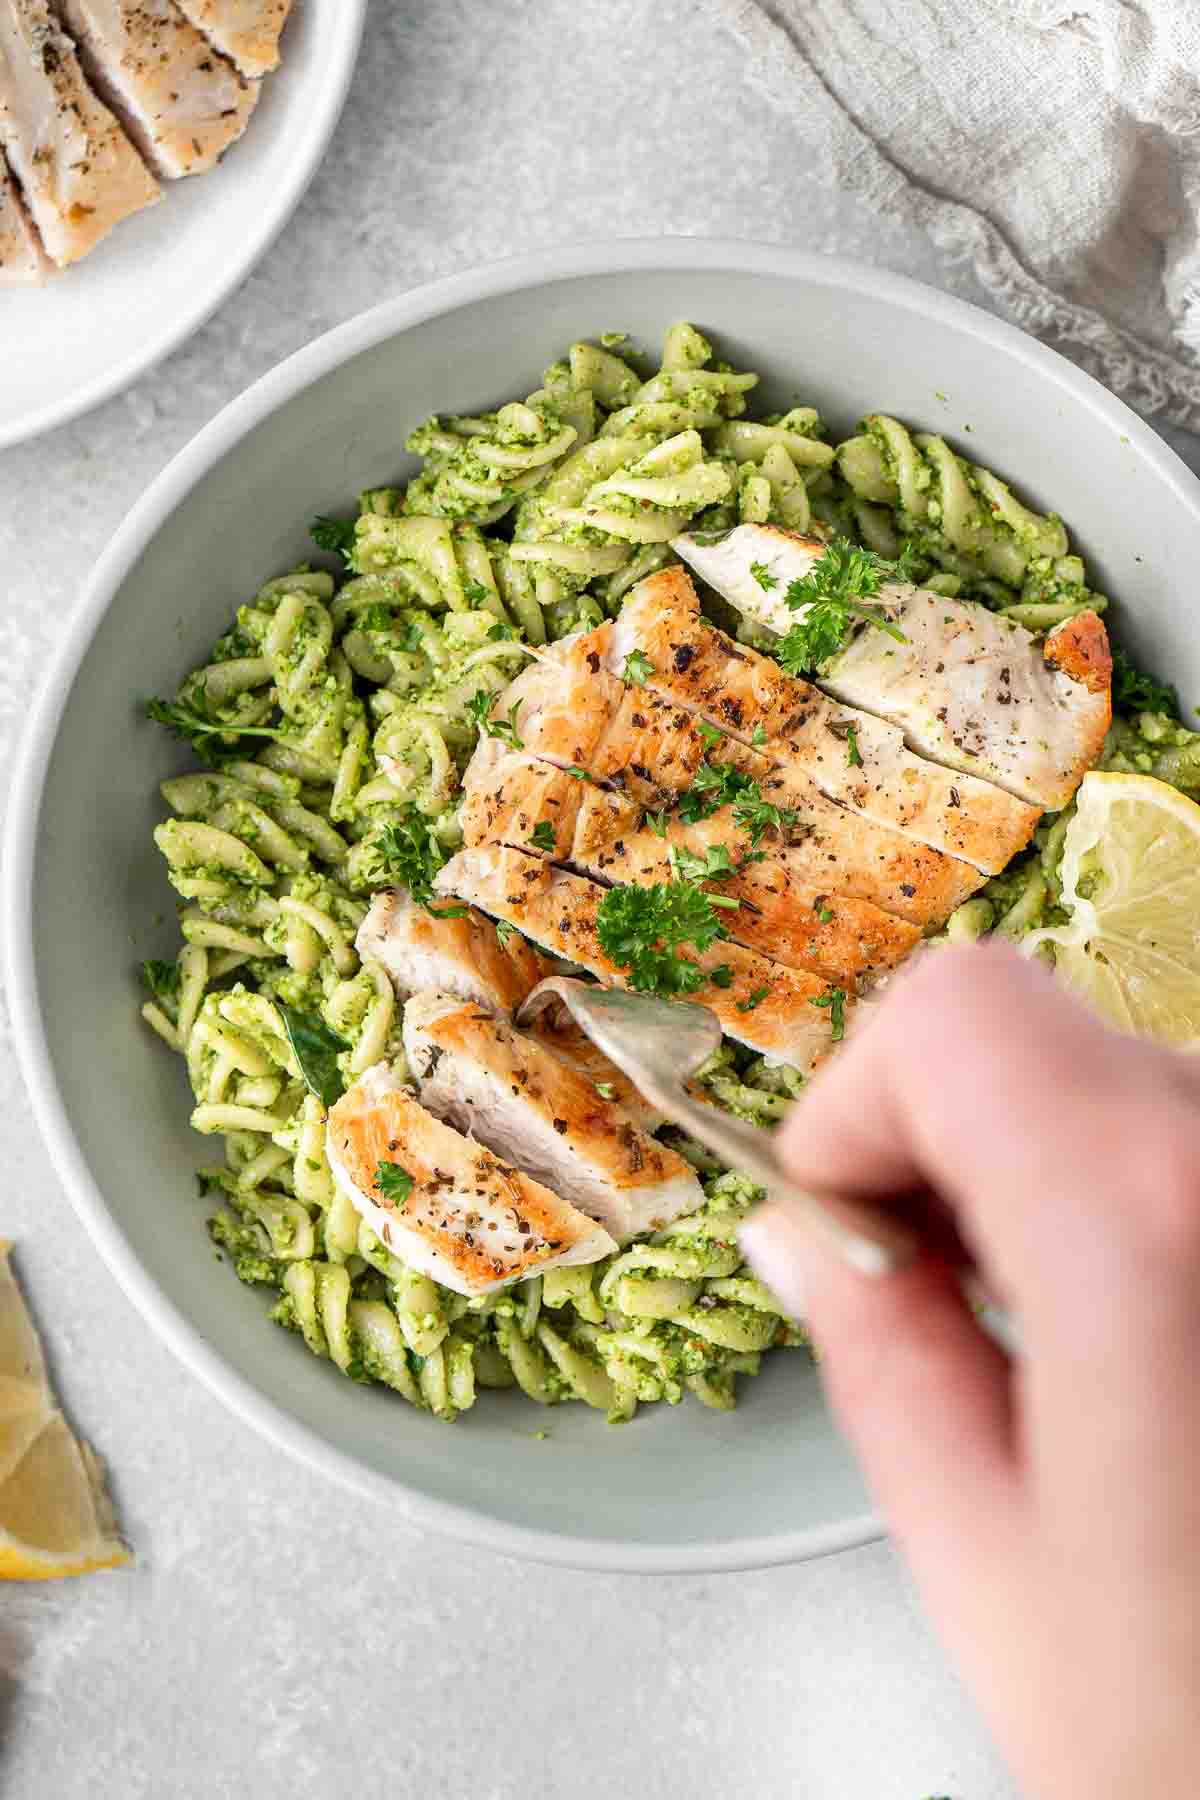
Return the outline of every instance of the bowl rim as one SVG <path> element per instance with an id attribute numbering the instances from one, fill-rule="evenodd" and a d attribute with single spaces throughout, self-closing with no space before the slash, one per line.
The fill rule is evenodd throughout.
<path id="1" fill-rule="evenodd" d="M 571 278 L 617 274 L 720 272 L 768 276 L 855 293 L 869 292 L 896 306 L 954 326 L 1033 366 L 1050 387 L 1066 390 L 1104 425 L 1118 428 L 1200 527 L 1200 484 L 1173 450 L 1123 402 L 1052 349 L 969 303 L 873 265 L 734 238 L 614 238 L 541 250 L 476 267 L 395 296 L 324 334 L 282 362 L 229 403 L 176 454 L 128 512 L 95 566 L 38 693 L 13 773 L 0 898 L 6 975 L 18 1062 L 53 1166 L 101 1256 L 133 1304 L 184 1365 L 254 1430 L 346 1488 L 399 1509 L 408 1524 L 491 1550 L 545 1563 L 616 1573 L 715 1573 L 790 1563 L 864 1544 L 882 1535 L 881 1522 L 870 1512 L 821 1528 L 682 1545 L 665 1540 L 634 1543 L 512 1525 L 462 1505 L 433 1498 L 361 1464 L 261 1394 L 190 1322 L 144 1269 L 86 1164 L 55 1077 L 35 975 L 33 883 L 43 789 L 67 697 L 107 609 L 152 537 L 213 466 L 243 437 L 301 391 L 362 352 L 418 324 L 473 303 Z"/>
<path id="2" fill-rule="evenodd" d="M 303 117 L 303 131 L 261 226 L 235 255 L 231 256 L 219 280 L 203 291 L 197 303 L 183 307 L 161 335 L 61 398 L 0 425 L 0 450 L 28 442 L 81 416 L 119 394 L 179 349 L 209 320 L 265 256 L 300 203 L 325 154 L 340 117 L 357 62 L 365 25 L 367 0 L 336 0 L 328 15 L 336 34 L 331 51 L 327 54 L 310 108 Z"/>

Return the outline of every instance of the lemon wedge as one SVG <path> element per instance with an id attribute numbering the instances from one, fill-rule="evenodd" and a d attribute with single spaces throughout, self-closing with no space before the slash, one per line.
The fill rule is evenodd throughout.
<path id="1" fill-rule="evenodd" d="M 1063 904 L 1072 914 L 1067 925 L 1035 931 L 1020 946 L 1031 955 L 1044 943 L 1054 944 L 1056 971 L 1066 985 L 1114 1027 L 1180 1047 L 1200 1046 L 1200 806 L 1172 786 L 1151 777 L 1134 774 L 1094 772 L 1086 775 L 1077 794 L 1077 810 L 1065 834 L 1061 873 Z"/>
<path id="2" fill-rule="evenodd" d="M 76 1440 L 53 1401 L 39 1341 L 10 1268 L 10 1243 L 0 1239 L 0 1579 L 40 1580 L 114 1567 L 131 1559 L 116 1531 L 112 1510 L 96 1458 L 87 1446 Z"/>

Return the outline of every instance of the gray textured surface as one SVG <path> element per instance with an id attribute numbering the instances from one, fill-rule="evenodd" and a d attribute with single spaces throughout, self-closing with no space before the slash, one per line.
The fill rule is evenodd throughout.
<path id="1" fill-rule="evenodd" d="M 355 1793 L 535 1800 L 585 1790 L 599 1800 L 741 1793 L 812 1800 L 1004 1800 L 1011 1790 L 884 1546 L 796 1569 L 742 1577 L 630 1580 L 527 1568 L 420 1537 L 280 1457 L 235 1421 L 162 1351 L 83 1240 L 26 1113 L 5 1024 L 0 1059 L 0 1230 L 21 1240 L 21 1270 L 47 1332 L 71 1413 L 109 1459 L 138 1571 L 58 1588 L 7 1590 L 0 1605 L 0 1791 L 19 1800 Z M 784 127 L 742 82 L 736 50 L 699 4 L 621 0 L 412 4 L 376 0 L 355 87 L 328 160 L 305 204 L 261 269 L 189 347 L 123 397 L 65 430 L 0 458 L 0 722 L 9 741 L 90 564 L 125 510 L 175 450 L 247 383 L 318 332 L 404 287 L 513 250 L 606 233 L 740 233 L 859 255 L 972 294 L 928 247 L 810 185 Z"/>

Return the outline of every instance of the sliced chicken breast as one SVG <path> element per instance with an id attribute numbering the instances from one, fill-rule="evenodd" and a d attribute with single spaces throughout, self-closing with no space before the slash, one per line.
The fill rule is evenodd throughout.
<path id="1" fill-rule="evenodd" d="M 666 821 L 663 835 L 649 828 L 610 843 L 589 859 L 575 858 L 584 871 L 610 883 L 663 883 L 673 878 L 672 850 L 704 858 L 710 850 L 724 851 L 738 873 L 702 883 L 709 891 L 742 901 L 740 908 L 726 911 L 723 922 L 734 940 L 793 968 L 808 970 L 832 982 L 853 987 L 860 977 L 896 967 L 922 939 L 919 927 L 889 914 L 868 901 L 832 893 L 791 872 L 786 847 L 769 836 L 762 839 L 762 861 L 743 862 L 752 847 L 745 828 L 737 823 L 733 807 L 727 807 L 705 820 L 688 825 L 676 817 Z"/>
<path id="2" fill-rule="evenodd" d="M 840 700 L 900 726 L 909 747 L 955 770 L 980 777 L 1037 806 L 1058 810 L 1068 802 L 1083 776 L 1100 755 L 1111 718 L 1111 662 L 1105 630 L 1096 613 L 1086 613 L 1060 626 L 1041 645 L 1025 628 L 979 604 L 948 598 L 900 582 L 884 585 L 877 600 L 904 635 L 902 643 L 864 623 L 818 680 L 819 686 Z M 745 524 L 710 546 L 684 536 L 674 546 L 693 568 L 744 615 L 782 634 L 804 616 L 805 608 L 790 609 L 785 598 L 790 584 L 804 578 L 826 551 L 821 542 L 770 526 Z"/>
<path id="3" fill-rule="evenodd" d="M 569 1067 L 587 1078 L 599 1095 L 646 1132 L 652 1133 L 666 1123 L 666 1115 L 643 1097 L 628 1078 L 587 1036 L 559 1002 L 545 1007 L 525 1030 L 527 1035 L 535 1039 Z"/>
<path id="4" fill-rule="evenodd" d="M 279 62 L 279 41 L 291 9 L 292 0 L 180 0 L 181 8 L 196 27 L 249 78 L 258 78 L 277 67 Z"/>
<path id="5" fill-rule="evenodd" d="M 43 0 L 0 0 L 0 143 L 48 257 L 61 268 L 87 255 L 120 221 L 161 197 L 158 185 L 114 115 L 99 100 L 86 82 L 73 43 Z"/>
<path id="6" fill-rule="evenodd" d="M 613 666 L 638 648 L 651 662 L 650 686 L 747 745 L 759 737 L 762 756 L 776 767 L 812 781 L 825 795 L 851 810 L 994 875 L 1032 838 L 1039 810 L 979 778 L 949 770 L 906 749 L 901 728 L 830 699 L 813 686 L 788 675 L 770 659 L 735 643 L 701 618 L 697 594 L 685 570 L 671 567 L 645 579 L 632 590 L 607 642 Z"/>
<path id="7" fill-rule="evenodd" d="M 385 1063 L 368 1070 L 329 1111 L 326 1152 L 337 1184 L 385 1246 L 406 1265 L 463 1295 L 475 1297 L 551 1267 L 593 1262 L 617 1249 L 609 1233 L 560 1197 L 432 1115 L 405 1090 Z"/>
<path id="8" fill-rule="evenodd" d="M 185 17 L 173 0 L 54 0 L 74 39 L 89 82 L 119 116 L 127 131 L 158 175 L 173 179 L 208 171 L 244 130 L 260 94 L 257 85 L 246 82 Z"/>
<path id="9" fill-rule="evenodd" d="M 584 784 L 554 763 L 541 761 L 524 751 L 509 751 L 496 740 L 484 737 L 479 743 L 465 774 L 460 819 L 466 845 L 503 841 L 548 853 L 562 853 L 573 841 Z"/>
<path id="10" fill-rule="evenodd" d="M 498 1013 L 511 1014 L 552 968 L 517 932 L 506 934 L 503 943 L 491 919 L 473 908 L 460 917 L 439 916 L 413 901 L 403 889 L 392 889 L 376 894 L 356 936 L 356 947 L 361 957 L 381 963 L 401 997 L 433 988 Z"/>
<path id="11" fill-rule="evenodd" d="M 406 1005 L 403 1029 L 406 1056 L 417 1080 L 422 1104 L 438 1117 L 471 1135 L 604 1225 L 619 1242 L 657 1229 L 703 1204 L 705 1196 L 695 1172 L 680 1156 L 660 1144 L 598 1095 L 593 1081 L 567 1066 L 544 1045 L 474 1005 L 443 995 L 416 995 Z"/>
<path id="12" fill-rule="evenodd" d="M 39 284 L 51 271 L 52 267 L 45 255 L 16 185 L 0 151 L 0 287 Z"/>
<path id="13" fill-rule="evenodd" d="M 515 925 L 549 951 L 588 970 L 608 985 L 627 986 L 626 975 L 606 957 L 599 944 L 596 921 L 604 890 L 591 881 L 509 848 L 466 849 L 446 863 L 434 885 L 443 896 L 455 895 Z M 824 1059 L 832 1043 L 833 994 L 828 983 L 813 975 L 784 966 L 732 942 L 717 942 L 701 953 L 687 952 L 705 972 L 722 971 L 721 982 L 709 980 L 690 997 L 712 1010 L 729 1036 L 807 1073 Z M 845 1000 L 846 1030 L 850 1029 L 853 1001 Z"/>

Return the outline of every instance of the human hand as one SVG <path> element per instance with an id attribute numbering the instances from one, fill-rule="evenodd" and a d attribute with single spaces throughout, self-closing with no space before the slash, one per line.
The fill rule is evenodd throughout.
<path id="1" fill-rule="evenodd" d="M 925 955 L 813 1087 L 784 1128 L 781 1147 L 790 1175 L 812 1191 L 898 1201 L 921 1194 L 947 1205 L 987 1284 L 1015 1318 L 1023 1353 L 1012 1363 L 979 1326 L 950 1268 L 933 1256 L 882 1280 L 861 1276 L 835 1262 L 777 1205 L 760 1209 L 742 1232 L 749 1259 L 788 1308 L 807 1321 L 821 1354 L 828 1394 L 933 1617 L 1031 1800 L 1124 1800 L 1200 1793 L 1200 1061 L 1105 1031 L 1060 991 L 1044 969 L 995 946 Z"/>

